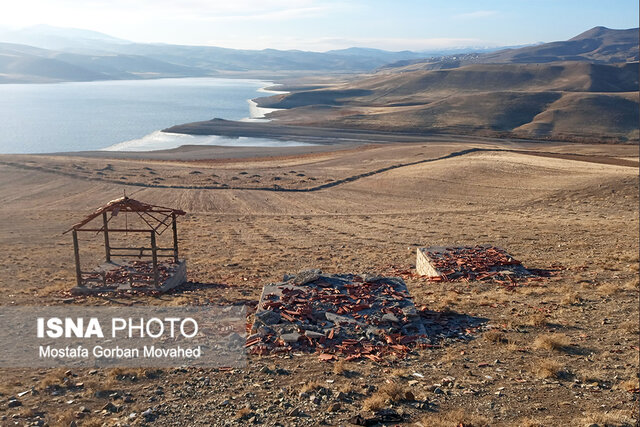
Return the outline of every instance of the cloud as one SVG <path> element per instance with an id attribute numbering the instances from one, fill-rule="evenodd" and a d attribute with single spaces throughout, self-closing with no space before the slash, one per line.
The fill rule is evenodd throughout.
<path id="1" fill-rule="evenodd" d="M 243 14 L 222 14 L 216 13 L 192 15 L 188 16 L 181 16 L 181 18 L 186 18 L 198 21 L 218 22 L 229 21 L 277 21 L 316 17 L 326 13 L 333 9 L 329 6 L 319 6 L 315 7 L 308 7 L 285 9 L 257 12 L 258 13 L 249 11 Z"/>
<path id="2" fill-rule="evenodd" d="M 454 18 L 461 19 L 477 19 L 484 18 L 498 14 L 498 11 L 492 10 L 479 10 L 477 11 L 469 12 L 456 15 L 454 15 Z"/>

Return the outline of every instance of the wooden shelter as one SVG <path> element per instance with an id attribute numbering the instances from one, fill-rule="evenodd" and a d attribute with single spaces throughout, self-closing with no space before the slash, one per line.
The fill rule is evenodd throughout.
<path id="1" fill-rule="evenodd" d="M 177 216 L 185 215 L 185 211 L 144 203 L 125 196 L 109 202 L 95 211 L 63 233 L 72 232 L 73 239 L 77 286 L 84 287 L 90 279 L 84 279 L 82 275 L 95 276 L 96 272 L 83 272 L 81 268 L 79 251 L 78 232 L 87 232 L 102 233 L 104 237 L 105 258 L 107 263 L 112 263 L 112 257 L 123 257 L 152 258 L 151 282 L 156 289 L 161 285 L 158 264 L 160 258 L 172 258 L 174 263 L 180 264 L 177 229 Z M 110 246 L 110 235 L 115 233 L 133 233 L 148 234 L 150 241 L 149 247 L 124 247 Z M 123 228 L 110 228 L 109 225 L 111 220 L 119 215 L 126 215 L 130 213 L 139 217 L 146 226 L 131 228 L 127 225 Z M 173 235 L 173 247 L 158 247 L 156 238 L 169 228 L 171 227 Z M 90 226 L 91 221 L 99 217 L 102 219 L 100 227 Z M 104 273 L 101 280 L 106 284 Z"/>

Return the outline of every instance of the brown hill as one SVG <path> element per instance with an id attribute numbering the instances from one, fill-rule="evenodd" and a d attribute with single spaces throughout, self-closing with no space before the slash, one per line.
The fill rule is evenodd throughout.
<path id="1" fill-rule="evenodd" d="M 638 138 L 638 63 L 612 64 L 595 64 L 577 61 L 542 64 L 477 64 L 453 69 L 394 73 L 383 72 L 327 87 L 308 90 L 300 87 L 288 94 L 261 99 L 260 106 L 287 109 L 271 114 L 284 123 L 334 127 L 350 127 L 391 131 L 474 133 L 490 135 L 505 134 L 524 137 L 623 141 Z"/>

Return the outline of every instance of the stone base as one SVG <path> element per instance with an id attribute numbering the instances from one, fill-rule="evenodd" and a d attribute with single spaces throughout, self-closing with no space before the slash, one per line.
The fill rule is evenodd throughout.
<path id="1" fill-rule="evenodd" d="M 171 272 L 169 276 L 157 287 L 151 284 L 144 286 L 133 286 L 128 280 L 121 283 L 113 283 L 106 286 L 99 280 L 95 279 L 89 282 L 96 285 L 91 284 L 83 286 L 75 286 L 70 291 L 72 295 L 88 295 L 101 293 L 129 291 L 144 292 L 152 292 L 154 291 L 164 293 L 186 282 L 187 281 L 186 260 L 182 259 Z M 130 263 L 126 263 L 118 264 L 113 262 L 101 265 L 96 272 L 106 272 L 124 268 L 135 270 Z"/>

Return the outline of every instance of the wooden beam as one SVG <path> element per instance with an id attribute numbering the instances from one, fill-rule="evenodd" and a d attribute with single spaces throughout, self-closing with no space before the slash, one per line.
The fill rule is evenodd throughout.
<path id="1" fill-rule="evenodd" d="M 76 274 L 77 286 L 83 286 L 82 279 L 82 277 L 80 265 L 79 246 L 78 242 L 77 231 L 73 230 L 72 234 L 73 238 L 74 250 L 75 265 L 76 269 Z"/>
<path id="2" fill-rule="evenodd" d="M 156 242 L 156 237 L 155 230 L 151 230 L 151 241 L 152 257 L 153 269 L 154 281 L 154 285 L 159 288 L 159 281 L 158 260 Z"/>
<path id="3" fill-rule="evenodd" d="M 110 229 L 109 231 L 113 233 L 114 232 L 126 232 L 124 233 L 133 232 L 147 233 L 151 230 L 147 229 Z M 98 229 L 92 228 L 94 229 L 77 229 L 77 231 L 84 232 L 102 232 L 103 230 L 102 228 Z"/>
<path id="4" fill-rule="evenodd" d="M 179 262 L 178 241 L 177 230 L 177 225 L 176 214 L 172 212 L 172 220 L 173 240 L 174 260 L 175 264 Z"/>
<path id="5" fill-rule="evenodd" d="M 111 257 L 109 239 L 108 221 L 106 212 L 102 212 L 103 222 L 104 236 L 105 248 L 106 262 L 110 262 L 111 261 Z"/>

